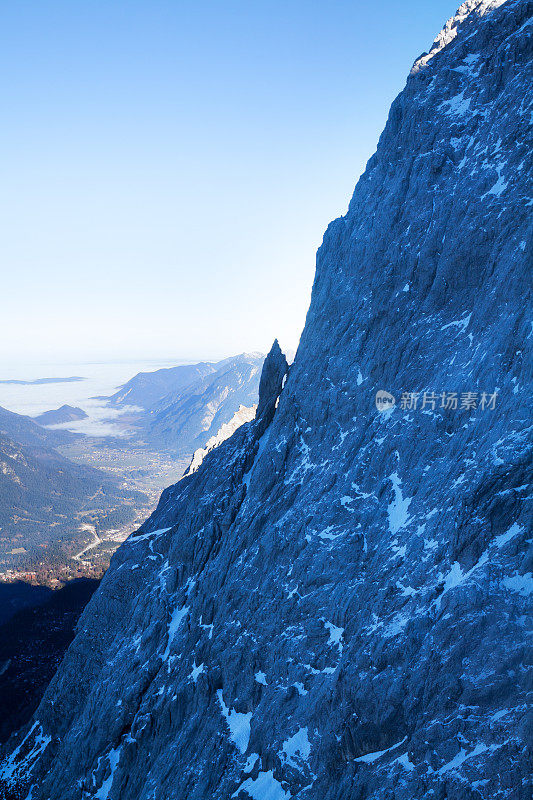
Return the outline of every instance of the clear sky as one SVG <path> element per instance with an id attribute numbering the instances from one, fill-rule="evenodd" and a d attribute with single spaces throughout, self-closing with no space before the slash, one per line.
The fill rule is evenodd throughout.
<path id="1" fill-rule="evenodd" d="M 1 208 L 0 360 L 222 357 L 243 350 L 266 350 L 276 335 L 285 347 L 296 347 L 308 305 L 316 251 L 328 222 L 345 211 L 357 178 L 374 150 L 392 100 L 401 89 L 414 59 L 428 47 L 458 3 L 447 0 L 332 0 L 173 1 L 158 0 L 45 0 L 3 3 L 0 13 L 2 195 Z"/>

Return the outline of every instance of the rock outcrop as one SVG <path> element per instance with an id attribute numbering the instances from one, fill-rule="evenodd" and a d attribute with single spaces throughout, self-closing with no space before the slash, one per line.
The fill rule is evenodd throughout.
<path id="1" fill-rule="evenodd" d="M 206 456 L 199 470 L 165 491 L 153 516 L 121 547 L 79 623 L 78 633 L 29 727 L 10 746 L 3 768 L 5 783 L 33 800 L 290 800 L 504 800 L 526 800 L 531 794 L 531 718 L 527 715 L 526 637 L 533 564 L 529 535 L 528 482 L 531 457 L 527 302 L 532 234 L 525 200 L 531 167 L 527 138 L 529 115 L 531 3 L 526 0 L 468 0 L 413 69 L 345 215 L 329 226 L 319 251 L 311 305 L 296 358 L 283 386 L 284 364 L 264 365 L 265 417 L 260 414 Z M 383 410 L 375 405 L 378 390 L 393 396 Z"/>

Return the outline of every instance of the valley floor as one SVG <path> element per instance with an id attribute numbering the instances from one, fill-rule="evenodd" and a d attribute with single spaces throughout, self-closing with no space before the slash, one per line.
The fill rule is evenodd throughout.
<path id="1" fill-rule="evenodd" d="M 125 496 L 135 491 L 141 499 L 135 507 L 133 517 L 122 520 L 126 505 L 110 504 L 105 494 L 96 492 L 78 520 L 78 530 L 72 533 L 69 553 L 67 549 L 52 553 L 43 548 L 42 557 L 37 559 L 23 547 L 17 547 L 16 530 L 9 531 L 10 551 L 5 553 L 0 552 L 0 581 L 10 583 L 18 580 L 56 588 L 75 578 L 85 577 L 99 579 L 106 570 L 113 552 L 153 511 L 163 488 L 180 480 L 191 458 L 180 459 L 134 444 L 127 440 L 84 437 L 57 448 L 60 453 L 74 463 L 96 468 L 117 480 Z"/>

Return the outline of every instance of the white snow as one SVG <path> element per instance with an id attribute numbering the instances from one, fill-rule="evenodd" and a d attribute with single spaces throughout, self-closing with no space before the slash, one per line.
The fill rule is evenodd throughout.
<path id="1" fill-rule="evenodd" d="M 314 463 L 311 459 L 311 449 L 300 433 L 298 448 L 300 458 L 299 462 L 289 477 L 284 481 L 286 486 L 298 479 L 298 482 L 301 486 L 304 482 L 306 477 L 306 473 L 313 470 L 327 467 L 330 461 L 327 459 L 320 463 Z"/>
<path id="2" fill-rule="evenodd" d="M 471 569 L 466 572 L 463 571 L 458 561 L 453 563 L 450 570 L 444 579 L 444 588 L 442 593 L 434 602 L 437 607 L 440 607 L 441 602 L 443 595 L 465 582 L 472 574 L 476 570 L 488 562 L 488 555 L 486 550 L 480 557 L 478 561 Z"/>
<path id="3" fill-rule="evenodd" d="M 260 756 L 256 753 L 251 753 L 248 757 L 247 761 L 243 769 L 245 773 L 246 772 L 250 772 L 253 768 Z"/>
<path id="4" fill-rule="evenodd" d="M 444 583 L 444 593 L 457 586 L 464 580 L 465 576 L 459 563 L 456 560 L 453 564 L 448 574 L 446 575 Z"/>
<path id="5" fill-rule="evenodd" d="M 342 642 L 343 632 L 344 634 L 344 628 L 338 627 L 330 622 L 326 621 L 324 623 L 325 628 L 329 631 L 329 638 L 327 644 L 330 645 L 337 645 L 339 648 L 339 652 L 342 652 L 343 645 Z"/>
<path id="6" fill-rule="evenodd" d="M 148 533 L 143 534 L 139 536 L 130 536 L 128 539 L 128 544 L 135 544 L 141 541 L 149 539 L 153 537 L 158 537 L 172 529 L 170 528 L 159 529 Z"/>
<path id="7" fill-rule="evenodd" d="M 307 761 L 311 751 L 311 745 L 309 741 L 307 727 L 301 727 L 295 734 L 283 743 L 282 750 L 286 762 L 295 767 L 299 766 L 298 761 L 302 760 Z"/>
<path id="8" fill-rule="evenodd" d="M 529 572 L 521 576 L 517 571 L 513 576 L 503 579 L 502 583 L 506 588 L 523 596 L 526 597 L 530 596 L 533 592 L 533 573 Z"/>
<path id="9" fill-rule="evenodd" d="M 396 471 L 389 476 L 392 483 L 394 494 L 394 500 L 388 506 L 389 528 L 392 535 L 394 535 L 408 523 L 409 519 L 407 512 L 412 499 L 407 496 L 404 500 L 401 489 L 401 480 Z"/>
<path id="10" fill-rule="evenodd" d="M 341 440 L 339 444 L 334 447 L 333 449 L 338 449 L 343 443 L 346 438 L 349 434 L 349 431 L 345 431 L 339 430 L 339 435 Z"/>
<path id="11" fill-rule="evenodd" d="M 219 688 L 217 695 L 223 715 L 227 721 L 230 733 L 230 737 L 242 754 L 246 753 L 251 732 L 250 723 L 252 716 L 251 712 L 244 714 L 229 708 L 225 703 L 223 699 L 223 692 Z"/>
<path id="12" fill-rule="evenodd" d="M 189 606 L 185 606 L 175 609 L 172 615 L 168 630 L 168 639 L 166 648 L 163 657 L 164 662 L 169 658 L 171 644 L 181 624 L 186 617 L 189 611 Z"/>
<path id="13" fill-rule="evenodd" d="M 441 331 L 446 329 L 450 327 L 457 327 L 461 328 L 461 332 L 465 332 L 469 324 L 472 314 L 472 312 L 460 320 L 456 320 L 444 325 L 440 329 Z"/>
<path id="14" fill-rule="evenodd" d="M 296 682 L 291 685 L 297 689 L 299 696 L 304 696 L 309 693 L 308 692 L 304 687 L 303 683 L 299 682 Z"/>
<path id="15" fill-rule="evenodd" d="M 407 597 L 414 596 L 417 594 L 417 590 L 410 586 L 406 586 L 399 580 L 396 581 L 396 587 L 401 590 L 402 596 Z"/>
<path id="16" fill-rule="evenodd" d="M 490 718 L 492 722 L 498 721 L 502 718 L 508 715 L 512 711 L 509 709 L 505 708 L 505 709 L 498 710 L 500 711 L 494 713 Z"/>
<path id="17" fill-rule="evenodd" d="M 255 677 L 256 682 L 257 682 L 262 685 L 267 686 L 266 675 L 264 672 L 260 671 L 256 672 L 254 677 Z"/>
<path id="18" fill-rule="evenodd" d="M 498 549 L 502 547 L 513 538 L 518 534 L 522 532 L 523 527 L 515 523 L 505 533 L 495 538 L 494 543 Z"/>
<path id="19" fill-rule="evenodd" d="M 355 758 L 354 761 L 359 762 L 368 763 L 372 763 L 378 759 L 383 755 L 394 750 L 404 743 L 407 739 L 406 735 L 401 741 L 384 750 L 366 754 L 362 756 Z"/>
<path id="20" fill-rule="evenodd" d="M 326 540 L 330 540 L 332 541 L 344 534 L 344 531 L 339 531 L 341 532 L 335 534 L 331 532 L 335 529 L 336 526 L 330 525 L 318 534 L 320 539 Z"/>
<path id="21" fill-rule="evenodd" d="M 410 618 L 408 614 L 399 613 L 394 616 L 390 623 L 386 624 L 383 628 L 383 634 L 384 638 L 392 638 L 402 633 Z"/>
<path id="22" fill-rule="evenodd" d="M 372 498 L 376 499 L 374 493 L 366 493 L 361 490 L 359 485 L 353 482 L 352 483 L 352 488 L 355 490 L 357 499 L 365 499 Z"/>
<path id="23" fill-rule="evenodd" d="M 204 662 L 197 666 L 194 660 L 192 670 L 189 676 L 196 684 L 199 675 L 205 672 Z"/>
<path id="24" fill-rule="evenodd" d="M 96 800 L 108 800 L 109 794 L 111 790 L 115 772 L 120 759 L 121 750 L 121 746 L 117 747 L 119 748 L 111 749 L 107 756 L 110 766 L 110 775 L 105 779 L 97 793 L 94 796 Z"/>
<path id="25" fill-rule="evenodd" d="M 0 767 L 0 778 L 10 782 L 17 774 L 27 776 L 31 771 L 37 760 L 47 747 L 51 740 L 51 736 L 45 735 L 39 721 L 37 720 L 21 742 L 6 760 Z M 33 734 L 35 737 L 34 743 L 28 753 L 21 760 L 17 762 L 21 749 Z"/>
<path id="26" fill-rule="evenodd" d="M 503 178 L 501 174 L 498 174 L 498 179 L 490 189 L 483 195 L 482 195 L 481 199 L 489 195 L 493 195 L 499 197 L 507 187 L 508 182 Z"/>
<path id="27" fill-rule="evenodd" d="M 400 559 L 405 557 L 407 549 L 407 545 L 399 546 L 396 538 L 391 544 L 391 548 L 394 554 L 392 557 L 393 559 L 400 558 Z"/>
<path id="28" fill-rule="evenodd" d="M 401 765 L 405 770 L 409 771 L 413 771 L 415 768 L 415 766 L 409 759 L 408 753 L 406 753 L 397 757 L 391 764 L 397 763 Z"/>
<path id="29" fill-rule="evenodd" d="M 452 68 L 455 71 L 475 77 L 478 74 L 479 70 L 474 68 L 476 64 L 480 57 L 480 54 L 470 54 L 464 58 L 462 64 Z"/>
<path id="30" fill-rule="evenodd" d="M 355 513 L 353 509 L 348 508 L 347 506 L 355 500 L 351 497 L 347 495 L 346 495 L 340 498 L 340 502 L 343 507 L 346 510 L 352 513 Z"/>
<path id="31" fill-rule="evenodd" d="M 412 68 L 412 74 L 426 67 L 432 58 L 446 47 L 456 37 L 460 27 L 474 10 L 477 15 L 482 16 L 488 12 L 502 5 L 507 0 L 478 0 L 474 3 L 473 0 L 468 0 L 460 5 L 454 16 L 449 19 L 444 26 L 435 39 L 429 52 L 418 58 Z M 468 40 L 472 34 L 464 38 L 464 42 Z"/>
<path id="32" fill-rule="evenodd" d="M 462 92 L 443 102 L 438 108 L 441 109 L 446 113 L 458 116 L 462 116 L 470 111 L 470 98 L 464 98 L 465 89 Z"/>
<path id="33" fill-rule="evenodd" d="M 209 624 L 203 624 L 202 621 L 202 614 L 200 617 L 199 623 L 199 627 L 203 630 L 208 630 L 209 632 L 208 638 L 211 640 L 213 635 L 214 625 L 213 623 Z"/>
<path id="34" fill-rule="evenodd" d="M 273 769 L 266 772 L 259 772 L 256 779 L 248 778 L 236 791 L 232 796 L 234 798 L 238 796 L 241 791 L 245 791 L 254 800 L 290 800 L 290 794 L 284 791 L 282 785 L 274 776 Z"/>
<path id="35" fill-rule="evenodd" d="M 453 563 L 449 572 L 444 578 L 444 588 L 442 594 L 434 601 L 437 607 L 441 605 L 441 600 L 444 594 L 462 584 L 471 577 L 474 571 L 485 565 L 489 560 L 489 551 L 485 550 L 482 554 L 475 565 L 465 573 L 457 561 Z M 529 596 L 533 591 L 532 573 L 528 573 L 521 575 L 515 573 L 514 575 L 503 579 L 502 584 L 505 588 L 518 593 L 524 596 Z M 515 522 L 505 533 L 497 537 L 491 545 L 500 548 L 510 541 L 524 529 Z"/>
<path id="36" fill-rule="evenodd" d="M 483 744 L 478 744 L 473 750 L 468 753 L 462 748 L 459 752 L 453 759 L 442 766 L 437 772 L 437 774 L 441 775 L 451 770 L 459 768 L 465 761 L 478 755 L 488 750 L 488 746 Z"/>
<path id="37" fill-rule="evenodd" d="M 357 379 L 357 385 L 360 386 L 364 380 L 361 372 L 359 369 Z"/>

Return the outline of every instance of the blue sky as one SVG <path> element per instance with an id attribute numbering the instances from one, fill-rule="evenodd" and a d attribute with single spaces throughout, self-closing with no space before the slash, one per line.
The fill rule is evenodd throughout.
<path id="1" fill-rule="evenodd" d="M 443 0 L 396 0 L 337 2 L 203 2 L 164 2 L 160 0 L 36 2 L 4 3 L 0 13 L 2 195 L 2 275 L 0 360 L 220 357 L 244 350 L 266 350 L 276 335 L 287 348 L 296 345 L 308 305 L 316 251 L 329 220 L 345 212 L 356 180 L 375 147 L 392 101 L 402 87 L 414 59 L 428 47 L 457 4 Z"/>

